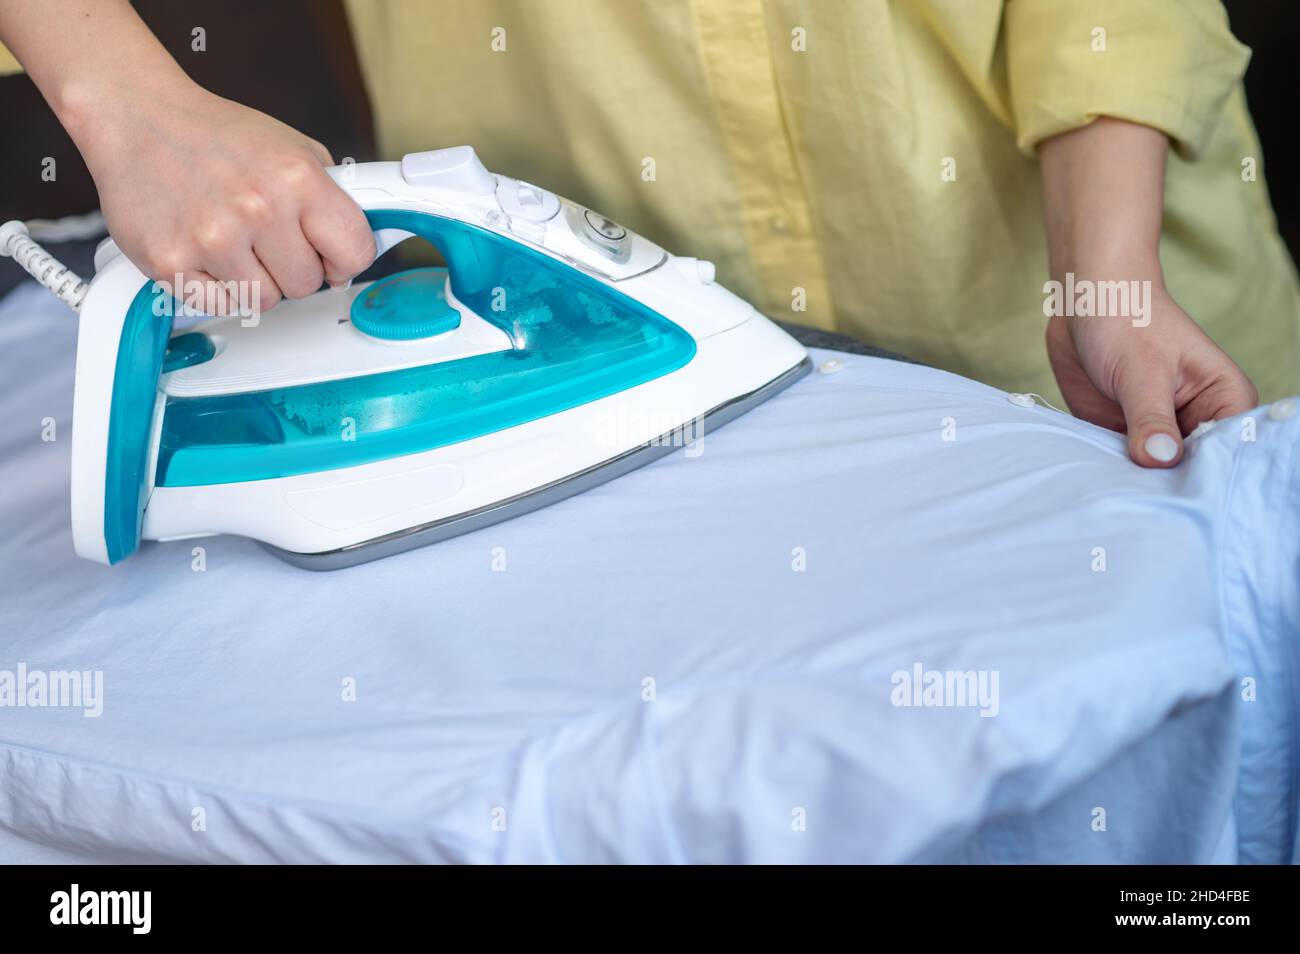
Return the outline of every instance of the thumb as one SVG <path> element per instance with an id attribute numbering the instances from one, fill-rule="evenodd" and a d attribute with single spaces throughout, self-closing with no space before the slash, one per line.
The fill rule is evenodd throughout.
<path id="1" fill-rule="evenodd" d="M 1157 365 L 1149 365 L 1139 374 L 1134 374 L 1131 369 L 1119 379 L 1116 396 L 1125 416 L 1129 454 L 1133 461 L 1144 467 L 1167 468 L 1176 465 L 1183 453 L 1183 444 L 1175 413 L 1174 398 L 1176 388 L 1173 371 Z"/>

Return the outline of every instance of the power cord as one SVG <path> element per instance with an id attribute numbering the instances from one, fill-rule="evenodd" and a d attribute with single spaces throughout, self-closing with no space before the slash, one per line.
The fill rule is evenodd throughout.
<path id="1" fill-rule="evenodd" d="M 72 216 L 57 220 L 9 221 L 0 226 L 0 257 L 10 257 L 39 283 L 52 292 L 75 312 L 79 310 L 88 289 L 88 283 L 43 248 L 38 240 L 49 241 L 64 241 L 94 238 L 105 233 L 104 221 L 99 211 L 82 216 Z"/>

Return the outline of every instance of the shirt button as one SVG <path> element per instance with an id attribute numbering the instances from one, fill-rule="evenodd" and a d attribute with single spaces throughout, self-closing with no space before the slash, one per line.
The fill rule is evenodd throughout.
<path id="1" fill-rule="evenodd" d="M 780 235 L 786 235 L 789 231 L 789 224 L 782 216 L 772 216 L 769 221 L 769 227 L 773 233 Z"/>
<path id="2" fill-rule="evenodd" d="M 1269 408 L 1268 415 L 1271 420 L 1278 421 L 1282 421 L 1294 417 L 1297 412 L 1297 403 L 1295 399 L 1291 398 L 1287 398 L 1276 402 Z"/>

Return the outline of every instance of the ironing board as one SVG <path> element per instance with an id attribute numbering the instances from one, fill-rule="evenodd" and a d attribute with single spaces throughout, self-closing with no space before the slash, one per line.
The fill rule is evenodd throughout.
<path id="1" fill-rule="evenodd" d="M 1300 588 L 1300 418 L 1282 405 L 1256 412 L 1256 440 L 1234 419 L 1195 439 L 1188 462 L 1174 472 L 1142 471 L 1127 462 L 1120 437 L 987 386 L 918 365 L 816 350 L 819 372 L 690 449 L 564 503 L 436 546 L 328 575 L 303 572 L 234 537 L 149 545 L 114 569 L 74 559 L 68 531 L 68 447 L 75 326 L 57 301 L 25 285 L 0 301 L 0 448 L 6 491 L 0 498 L 0 680 L 5 672 L 102 672 L 101 713 L 81 707 L 0 706 L 0 861 L 636 861 L 971 861 L 1136 862 L 1296 860 L 1296 679 Z M 927 678 L 969 674 L 971 695 L 926 695 Z"/>

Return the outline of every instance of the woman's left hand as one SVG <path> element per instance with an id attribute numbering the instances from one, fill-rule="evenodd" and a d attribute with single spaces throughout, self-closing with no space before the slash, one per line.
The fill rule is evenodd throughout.
<path id="1" fill-rule="evenodd" d="M 1046 332 L 1048 358 L 1069 408 L 1077 416 L 1104 427 L 1127 432 L 1129 454 L 1136 463 L 1149 467 L 1171 467 L 1180 462 L 1184 437 L 1201 423 L 1247 411 L 1258 403 L 1258 393 L 1247 375 L 1233 362 L 1162 288 L 1152 284 L 1147 314 L 1135 321 L 1130 317 L 1052 317 Z"/>
<path id="2" fill-rule="evenodd" d="M 1172 467 L 1182 458 L 1183 438 L 1200 423 L 1254 408 L 1259 396 L 1246 374 L 1211 340 L 1167 292 L 1159 259 L 1164 170 L 1170 143 L 1159 130 L 1103 116 L 1087 126 L 1049 138 L 1039 146 L 1051 278 L 1059 296 L 1048 299 L 1050 319 L 1046 334 L 1049 360 L 1066 401 L 1076 416 L 1128 434 L 1129 456 L 1143 467 Z M 1083 289 L 1082 300 L 1072 290 Z"/>

